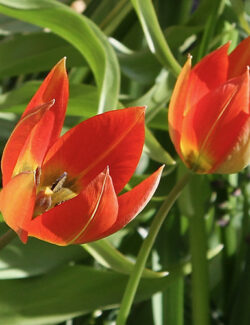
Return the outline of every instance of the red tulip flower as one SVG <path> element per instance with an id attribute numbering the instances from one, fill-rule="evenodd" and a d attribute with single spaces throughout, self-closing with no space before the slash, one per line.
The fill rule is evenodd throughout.
<path id="1" fill-rule="evenodd" d="M 190 55 L 178 78 L 170 103 L 168 119 L 169 119 L 169 130 L 172 141 L 178 153 L 184 162 L 189 168 L 198 173 L 233 173 L 239 171 L 249 164 L 250 160 L 250 143 L 249 139 L 250 131 L 249 106 L 249 70 L 247 66 L 250 65 L 250 37 L 248 37 L 229 55 L 227 54 L 229 43 L 214 51 L 205 57 L 192 69 Z"/>
<path id="2" fill-rule="evenodd" d="M 132 176 L 139 160 L 144 142 L 144 107 L 134 107 L 108 112 L 89 119 L 81 123 L 60 137 L 68 99 L 68 82 L 64 58 L 53 68 L 27 107 L 9 139 L 3 153 L 2 161 L 3 189 L 0 195 L 0 208 L 7 224 L 16 231 L 22 241 L 26 242 L 29 236 L 37 237 L 42 240 L 60 245 L 78 244 L 93 241 L 109 235 L 122 228 L 136 216 L 146 205 L 155 191 L 161 175 L 162 167 L 130 191 L 124 194 L 117 196 Z"/>

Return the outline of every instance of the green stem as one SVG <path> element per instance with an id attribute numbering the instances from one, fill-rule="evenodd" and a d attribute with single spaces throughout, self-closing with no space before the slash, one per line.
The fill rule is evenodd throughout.
<path id="1" fill-rule="evenodd" d="M 231 283 L 228 289 L 227 305 L 226 306 L 227 308 L 225 312 L 226 315 L 230 315 L 232 310 L 232 306 L 231 302 L 234 302 L 234 299 L 238 290 L 239 280 L 241 278 L 243 270 L 243 265 L 247 262 L 248 246 L 247 237 L 250 232 L 249 208 L 249 198 L 248 181 L 241 186 L 244 200 L 243 207 L 243 216 L 241 229 L 240 238 L 241 239 L 237 238 L 239 242 L 237 250 L 235 251 L 236 255 L 236 259 L 234 262 L 234 271 L 232 277 Z M 246 180 L 248 175 L 246 171 Z"/>
<path id="2" fill-rule="evenodd" d="M 209 325 L 210 321 L 209 312 L 209 280 L 207 260 L 206 253 L 207 255 L 207 240 L 205 224 L 205 219 L 199 215 L 194 215 L 189 218 L 190 240 L 190 247 L 192 258 L 192 299 L 193 325 Z"/>
<path id="3" fill-rule="evenodd" d="M 179 276 L 163 293 L 163 300 L 164 298 L 163 305 L 165 310 L 165 314 L 163 310 L 163 320 L 164 318 L 163 324 L 183 325 L 184 309 L 184 276 Z"/>
<path id="4" fill-rule="evenodd" d="M 12 229 L 8 230 L 5 234 L 0 237 L 0 250 L 4 248 L 7 245 L 16 237 L 16 233 L 12 230 L 10 230 Z"/>
<path id="5" fill-rule="evenodd" d="M 182 232 L 181 227 L 182 219 L 177 217 L 176 213 L 171 213 L 168 217 L 168 219 L 160 233 L 160 236 L 158 236 L 157 241 L 160 246 L 158 249 L 160 260 L 162 265 L 165 270 L 168 270 L 169 265 L 177 265 L 182 258 L 182 248 L 181 244 L 182 240 Z M 162 292 L 162 316 L 163 320 L 162 325 L 166 324 L 183 325 L 184 317 L 184 277 L 185 276 L 181 275 L 175 279 L 167 289 Z M 159 238 L 161 241 L 159 243 Z"/>
<path id="6" fill-rule="evenodd" d="M 180 25 L 185 23 L 188 19 L 190 15 L 193 2 L 192 0 L 181 0 L 180 5 L 180 7 L 177 14 L 178 14 L 178 22 Z"/>
<path id="7" fill-rule="evenodd" d="M 165 200 L 154 218 L 149 231 L 148 235 L 144 241 L 139 252 L 134 268 L 129 280 L 122 300 L 120 309 L 117 320 L 117 325 L 122 325 L 126 324 L 126 321 L 130 311 L 142 273 L 146 263 L 148 257 L 157 235 L 169 211 L 179 196 L 182 190 L 188 182 L 191 174 L 188 173 L 184 175 L 174 187 Z"/>
<path id="8" fill-rule="evenodd" d="M 212 1 L 211 2 L 211 9 L 206 22 L 204 31 L 196 60 L 196 62 L 199 62 L 203 56 L 207 55 L 209 45 L 214 34 L 216 24 L 225 4 L 225 0 L 214 0 Z"/>
<path id="9" fill-rule="evenodd" d="M 158 59 L 162 65 L 168 69 L 170 69 L 175 76 L 178 76 L 181 70 L 181 67 L 175 58 L 169 47 L 164 35 L 161 29 L 153 4 L 151 0 L 130 0 L 137 14 L 141 24 L 146 39 L 150 50 Z"/>

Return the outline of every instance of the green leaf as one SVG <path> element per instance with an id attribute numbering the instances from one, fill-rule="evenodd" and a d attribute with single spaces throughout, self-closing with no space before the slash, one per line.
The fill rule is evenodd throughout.
<path id="1" fill-rule="evenodd" d="M 70 94 L 67 113 L 74 116 L 80 116 L 84 118 L 88 118 L 95 115 L 97 113 L 98 105 L 98 93 L 96 87 L 88 85 L 80 84 L 70 84 Z M 20 87 L 14 90 L 4 94 L 0 95 L 0 110 L 6 112 L 10 112 L 17 113 L 21 114 L 36 91 L 41 84 L 41 82 L 37 81 L 32 81 L 24 84 Z"/>
<path id="2" fill-rule="evenodd" d="M 173 80 L 170 78 L 170 74 L 166 71 L 162 70 L 156 79 L 154 84 L 144 95 L 137 99 L 128 103 L 129 106 L 147 106 L 146 115 L 146 124 L 151 127 L 153 123 L 156 129 L 159 122 L 159 128 L 162 129 L 167 130 L 167 122 L 166 111 L 162 110 L 166 105 L 170 98 L 172 87 Z M 155 119 L 160 112 L 160 120 L 155 120 Z M 152 123 L 153 119 L 155 122 Z"/>
<path id="3" fill-rule="evenodd" d="M 9 136 L 15 125 L 17 121 L 17 118 L 15 114 L 11 113 L 4 113 L 0 112 L 0 131 L 1 129 L 0 136 L 0 140 L 4 142 L 3 144 L 5 145 L 5 142 L 6 140 Z"/>
<path id="4" fill-rule="evenodd" d="M 83 55 L 90 66 L 94 74 L 100 94 L 99 101 L 99 112 L 104 111 L 104 107 L 110 109 L 116 107 L 119 90 L 120 80 L 119 67 L 116 55 L 113 50 L 106 37 L 92 21 L 77 13 L 67 6 L 53 0 L 40 0 L 39 2 L 32 0 L 25 0 L 24 2 L 16 1 L 11 2 L 3 0 L 0 0 L 0 12 L 15 18 L 43 27 L 49 28 L 53 32 L 63 38 L 70 43 Z"/>
<path id="5" fill-rule="evenodd" d="M 38 31 L 42 28 L 39 27 L 25 22 L 19 21 L 10 17 L 0 14 L 0 35 L 5 35 L 7 36 L 12 35 L 18 33 L 26 33 L 31 32 Z"/>
<path id="6" fill-rule="evenodd" d="M 15 76 L 22 74 L 32 73 L 44 71 L 49 71 L 63 56 L 67 56 L 67 68 L 86 65 L 81 54 L 70 44 L 53 33 L 48 33 L 41 32 L 37 33 L 27 34 L 21 35 L 17 35 L 0 43 L 0 61 L 5 63 L 0 66 L 0 77 Z"/>
<path id="7" fill-rule="evenodd" d="M 154 55 L 158 58 L 162 65 L 169 69 L 177 76 L 180 72 L 181 68 L 171 52 L 165 39 L 162 31 L 159 24 L 155 11 L 151 0 L 131 0 L 132 3 L 140 21 L 148 44 L 149 48 Z"/>
<path id="8" fill-rule="evenodd" d="M 75 246 L 61 247 L 43 242 L 39 240 L 31 238 L 29 239 L 27 244 L 25 245 L 17 238 L 9 244 L 1 251 L 0 258 L 0 279 L 5 279 L 24 278 L 45 273 L 52 269 L 81 259 L 86 255 L 79 246 Z"/>
<path id="9" fill-rule="evenodd" d="M 151 132 L 149 128 L 146 128 L 145 130 L 146 132 L 145 137 L 146 135 L 145 141 L 144 152 L 148 154 L 150 158 L 158 162 L 163 163 L 169 165 L 175 165 L 175 161 L 174 160 L 169 154 L 161 145 L 154 136 L 152 132 Z"/>
<path id="10" fill-rule="evenodd" d="M 51 3 L 51 1 L 49 0 L 43 0 L 38 2 L 37 0 L 21 0 L 23 1 L 17 0 L 11 0 L 11 2 L 8 0 L 1 0 L 1 3 L 6 6 L 10 8 L 16 9 L 27 10 L 34 10 L 46 8 L 50 8 L 48 7 L 54 8 L 56 4 Z M 58 2 L 58 6 L 60 5 Z"/>
<path id="11" fill-rule="evenodd" d="M 83 248 L 91 255 L 102 265 L 115 271 L 125 274 L 130 274 L 134 267 L 135 263 L 130 260 L 120 252 L 106 239 L 103 239 L 98 241 L 82 245 Z M 145 269 L 142 276 L 146 278 L 157 278 L 165 276 L 169 273 L 167 272 L 155 272 L 149 269 Z"/>
<path id="12" fill-rule="evenodd" d="M 58 269 L 42 276 L 35 277 L 31 279 L 5 280 L 0 280 L 0 318 L 2 323 L 6 325 L 42 325 L 64 321 L 78 315 L 82 315 L 93 311 L 97 309 L 107 309 L 116 306 L 120 303 L 126 284 L 128 280 L 128 276 L 113 272 L 93 269 L 89 267 L 75 265 Z M 188 274 L 192 271 L 189 261 L 173 267 L 169 276 L 161 278 L 142 279 L 136 297 L 136 301 L 141 301 L 150 297 L 153 293 L 164 290 L 182 274 Z M 218 250 L 212 254 L 214 256 L 218 254 Z"/>
<path id="13" fill-rule="evenodd" d="M 166 29 L 165 34 L 169 44 L 173 50 L 174 51 L 179 50 L 181 53 L 191 46 L 193 46 L 193 44 L 197 39 L 197 35 L 203 30 L 203 26 L 187 26 L 175 25 L 177 26 L 172 26 Z M 185 54 L 185 58 L 186 60 L 186 56 Z"/>
<path id="14" fill-rule="evenodd" d="M 102 29 L 106 35 L 111 35 L 116 29 L 132 9 L 132 6 L 130 2 L 126 0 L 102 0 L 104 1 L 99 1 L 97 6 L 94 12 L 91 16 L 91 18 Z"/>
<path id="15" fill-rule="evenodd" d="M 158 62 L 152 54 L 147 50 L 135 52 L 128 48 L 118 41 L 110 37 L 110 42 L 115 50 L 117 54 L 119 62 L 121 66 L 121 70 L 125 76 L 140 83 L 145 84 L 149 84 L 154 83 L 155 79 L 159 73 L 161 68 L 160 64 Z"/>
<path id="16" fill-rule="evenodd" d="M 245 3 L 241 0 L 231 0 L 232 6 L 235 11 L 235 12 L 238 17 L 238 19 L 242 28 L 243 28 L 248 35 L 250 34 L 250 30 L 249 21 L 247 18 L 247 14 L 244 10 Z"/>
<path id="17" fill-rule="evenodd" d="M 156 116 L 153 117 L 147 125 L 151 128 L 153 129 L 157 129 L 165 131 L 168 131 L 167 117 L 166 110 L 164 109 L 162 109 L 157 112 Z"/>

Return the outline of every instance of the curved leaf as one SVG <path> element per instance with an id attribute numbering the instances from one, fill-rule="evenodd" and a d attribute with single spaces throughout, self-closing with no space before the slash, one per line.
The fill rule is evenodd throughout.
<path id="1" fill-rule="evenodd" d="M 170 155 L 161 145 L 150 130 L 151 129 L 147 128 L 145 130 L 145 143 L 144 150 L 150 157 L 152 159 L 158 162 L 163 163 L 167 165 L 175 165 L 175 161 L 174 160 Z"/>
<path id="2" fill-rule="evenodd" d="M 79 116 L 86 118 L 96 115 L 98 106 L 98 95 L 97 88 L 94 86 L 83 84 L 70 84 L 70 95 L 67 112 L 68 115 Z M 41 84 L 41 82 L 37 81 L 31 81 L 23 84 L 18 88 L 6 93 L 0 95 L 0 111 L 5 112 L 11 112 L 21 114 L 24 110 L 33 94 L 34 94 Z"/>
<path id="3" fill-rule="evenodd" d="M 94 23 L 85 17 L 77 13 L 67 6 L 53 0 L 42 0 L 38 2 L 33 0 L 17 1 L 12 1 L 0 0 L 0 12 L 2 13 L 33 24 L 51 29 L 53 32 L 66 40 L 79 50 L 89 64 L 94 74 L 99 90 L 99 113 L 105 110 L 104 108 L 110 109 L 116 107 L 119 90 L 120 80 L 119 67 L 117 58 L 105 35 L 99 29 Z"/>
<path id="4" fill-rule="evenodd" d="M 94 258 L 102 265 L 115 271 L 125 274 L 130 274 L 135 264 L 135 263 L 130 260 L 119 251 L 106 239 L 103 239 L 98 241 L 82 245 L 83 248 Z M 159 278 L 167 275 L 169 272 L 156 272 L 149 269 L 144 269 L 142 277 L 147 278 Z"/>
<path id="5" fill-rule="evenodd" d="M 180 65 L 178 63 L 174 57 L 165 39 L 162 31 L 159 24 L 155 11 L 151 0 L 131 0 L 132 3 L 141 23 L 148 45 L 152 53 L 155 54 L 158 59 L 162 64 L 164 66 L 172 71 L 176 75 L 178 75 L 181 69 Z"/>
<path id="6" fill-rule="evenodd" d="M 0 67 L 0 74 L 1 78 L 11 76 L 16 76 L 24 73 L 25 74 L 39 72 L 49 70 L 65 55 L 67 58 L 67 67 L 86 66 L 86 63 L 80 53 L 70 44 L 53 33 L 36 32 L 29 34 L 15 35 L 9 39 L 5 39 L 4 42 L 0 42 L 0 62 L 5 62 Z"/>
<path id="7" fill-rule="evenodd" d="M 40 325 L 52 323 L 57 323 L 78 315 L 82 315 L 93 311 L 97 309 L 107 309 L 116 306 L 120 303 L 126 284 L 128 280 L 128 276 L 114 272 L 109 272 L 101 270 L 97 270 L 89 267 L 75 265 L 58 269 L 45 275 L 33 278 L 34 279 L 5 280 L 0 280 L 0 318 L 2 323 L 8 325 Z M 140 301 L 147 299 L 154 293 L 165 290 L 170 285 L 181 275 L 186 275 L 191 273 L 191 263 L 188 261 L 177 265 L 172 268 L 169 276 L 156 279 L 142 279 L 135 300 Z M 208 258 L 212 258 L 218 254 L 222 249 L 221 244 L 208 252 Z"/>

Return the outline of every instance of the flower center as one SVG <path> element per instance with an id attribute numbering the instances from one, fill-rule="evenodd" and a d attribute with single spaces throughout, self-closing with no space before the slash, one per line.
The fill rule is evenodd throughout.
<path id="1" fill-rule="evenodd" d="M 48 186 L 44 186 L 40 185 L 40 181 L 41 169 L 37 169 L 35 177 L 36 177 L 36 182 L 38 186 L 37 191 L 36 201 L 34 211 L 34 217 L 42 214 L 52 208 L 70 199 L 74 198 L 77 194 L 68 186 L 66 181 L 68 176 L 67 172 L 63 172 L 63 174 L 58 177 L 52 184 Z"/>

